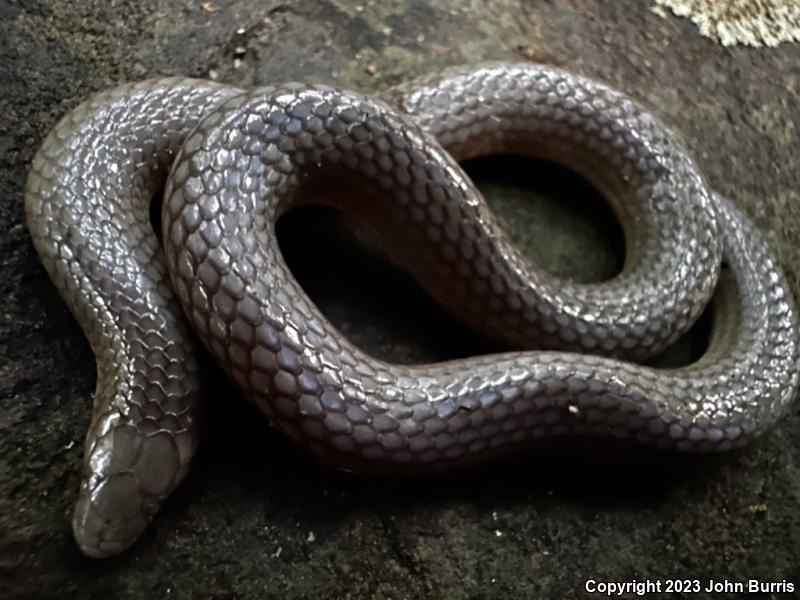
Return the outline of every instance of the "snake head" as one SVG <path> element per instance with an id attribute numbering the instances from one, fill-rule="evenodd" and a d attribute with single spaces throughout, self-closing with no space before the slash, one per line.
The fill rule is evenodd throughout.
<path id="1" fill-rule="evenodd" d="M 102 436 L 88 440 L 84 463 L 84 474 L 72 522 L 75 539 L 85 555 L 94 558 L 105 558 L 119 553 L 133 544 L 159 510 L 162 502 L 184 477 L 187 466 L 180 463 L 181 454 L 174 433 L 163 430 L 144 435 L 135 424 L 117 421 Z"/>
<path id="2" fill-rule="evenodd" d="M 75 538 L 84 555 L 94 558 L 104 558 L 118 554 L 132 545 L 151 521 L 164 501 L 185 477 L 198 445 L 196 415 L 198 396 L 194 373 L 187 375 L 178 387 L 154 383 L 158 378 L 155 373 L 133 373 L 128 385 L 107 385 L 105 373 L 99 373 L 94 418 L 86 438 L 82 481 L 72 523 Z M 102 390 L 116 390 L 104 398 Z M 137 385 L 136 381 L 148 381 L 147 385 Z"/>

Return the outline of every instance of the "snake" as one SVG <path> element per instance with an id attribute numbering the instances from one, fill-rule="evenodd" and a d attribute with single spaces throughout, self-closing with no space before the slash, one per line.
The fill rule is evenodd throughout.
<path id="1" fill-rule="evenodd" d="M 603 83 L 544 64 L 497 62 L 446 68 L 372 96 L 315 83 L 289 83 L 244 90 L 216 82 L 186 78 L 151 79 L 98 93 L 69 112 L 47 135 L 32 162 L 25 190 L 26 222 L 43 265 L 88 339 L 97 361 L 97 381 L 72 527 L 79 549 L 90 558 L 106 558 L 130 548 L 188 472 L 199 445 L 203 408 L 200 360 L 206 350 L 276 429 L 320 462 L 342 469 L 392 476 L 471 466 L 537 440 L 559 438 L 622 439 L 641 447 L 700 453 L 740 449 L 785 416 L 798 390 L 798 315 L 789 285 L 767 239 L 734 203 L 711 189 L 675 133 L 633 99 Z M 285 263 L 276 236 L 276 222 L 288 210 L 307 203 L 326 204 L 350 216 L 444 308 L 487 340 L 502 344 L 503 352 L 425 364 L 395 364 L 373 357 L 344 337 L 305 293 Z M 490 154 L 520 154 L 557 163 L 585 178 L 606 199 L 623 228 L 626 258 L 619 274 L 603 282 L 583 283 L 550 275 L 513 244 L 460 162 Z M 648 366 L 647 361 L 683 335 L 709 305 L 713 313 L 708 349 L 693 364 L 670 368 Z M 160 238 L 151 223 L 151 202 L 162 196 Z"/>

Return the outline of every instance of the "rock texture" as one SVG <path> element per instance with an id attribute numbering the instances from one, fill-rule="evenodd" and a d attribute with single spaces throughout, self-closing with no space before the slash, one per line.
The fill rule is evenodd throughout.
<path id="1" fill-rule="evenodd" d="M 573 443 L 533 447 L 529 454 L 490 468 L 441 478 L 395 482 L 350 476 L 319 467 L 272 432 L 213 367 L 208 366 L 209 416 L 202 453 L 191 475 L 141 541 L 121 558 L 99 563 L 81 557 L 68 529 L 95 377 L 92 352 L 38 262 L 24 223 L 22 191 L 30 158 L 49 127 L 88 94 L 122 81 L 169 74 L 209 77 L 243 86 L 289 79 L 311 79 L 371 91 L 439 66 L 488 59 L 534 60 L 558 65 L 604 80 L 640 99 L 678 131 L 716 189 L 734 198 L 768 234 L 800 296 L 800 143 L 800 45 L 785 44 L 774 50 L 724 48 L 701 36 L 688 21 L 656 15 L 640 0 L 553 3 L 395 0 L 247 1 L 90 0 L 81 3 L 0 1 L 0 193 L 0 270 L 0 598 L 450 598 L 569 597 L 583 594 L 584 581 L 684 578 L 800 580 L 800 417 L 797 409 L 770 435 L 744 452 L 705 460 Z M 434 360 L 494 350 L 445 316 L 341 218 L 325 211 L 306 210 L 285 217 L 280 228 L 282 247 L 299 279 L 336 325 L 367 351 L 395 361 Z M 468 166 L 517 241 L 541 264 L 559 275 L 589 280 L 610 276 L 620 267 L 619 231 L 597 197 L 574 177 L 541 164 L 491 158 Z M 662 361 L 670 365 L 697 354 L 703 336 L 702 325 Z M 356 271 L 384 284 L 375 294 L 357 286 Z M 310 237 L 317 241 L 314 251 L 302 251 Z"/>

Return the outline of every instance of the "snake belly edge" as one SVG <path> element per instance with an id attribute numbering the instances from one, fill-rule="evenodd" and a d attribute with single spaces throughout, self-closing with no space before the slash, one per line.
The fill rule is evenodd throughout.
<path id="1" fill-rule="evenodd" d="M 486 459 L 531 439 L 565 435 L 615 436 L 655 447 L 702 452 L 738 448 L 771 427 L 789 408 L 798 386 L 798 317 L 789 287 L 765 239 L 738 209 L 708 188 L 697 168 L 666 128 L 638 104 L 607 86 L 555 68 L 529 64 L 491 63 L 445 70 L 386 92 L 380 99 L 318 85 L 290 84 L 244 91 L 206 81 L 170 78 L 130 84 L 96 95 L 66 115 L 45 140 L 33 162 L 26 189 L 27 222 L 43 264 L 88 337 L 97 358 L 97 386 L 72 530 L 84 554 L 101 559 L 129 548 L 187 472 L 196 449 L 201 412 L 195 334 L 274 425 L 320 460 L 341 468 L 382 472 L 440 469 Z M 412 273 L 430 294 L 468 325 L 515 351 L 435 364 L 399 366 L 374 359 L 348 342 L 321 314 L 287 270 L 273 232 L 281 213 L 302 201 L 301 186 L 331 170 L 364 186 L 371 194 L 334 201 L 375 232 L 391 257 Z M 549 277 L 515 249 L 457 161 L 489 153 L 521 153 L 561 163 L 589 180 L 611 203 L 625 231 L 626 261 L 619 276 L 599 284 L 578 284 Z M 660 370 L 636 364 L 669 345 L 690 327 L 710 300 L 715 304 L 709 350 L 692 366 Z M 149 222 L 149 202 L 164 186 L 163 251 Z"/>

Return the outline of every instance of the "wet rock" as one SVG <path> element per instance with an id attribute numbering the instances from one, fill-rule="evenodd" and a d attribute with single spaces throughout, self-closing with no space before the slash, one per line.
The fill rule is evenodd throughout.
<path id="1" fill-rule="evenodd" d="M 208 77 L 244 86 L 307 78 L 372 92 L 438 66 L 489 59 L 539 60 L 602 79 L 640 99 L 680 134 L 712 185 L 742 206 L 769 235 L 796 291 L 800 293 L 800 163 L 797 124 L 800 120 L 800 46 L 787 44 L 770 51 L 722 47 L 699 35 L 690 22 L 654 12 L 641 0 L 554 3 L 398 0 L 242 1 L 92 0 L 76 3 L 41 0 L 0 6 L 0 227 L 0 598 L 264 598 L 451 598 L 566 597 L 581 595 L 585 580 L 665 579 L 678 576 L 765 580 L 800 579 L 798 500 L 800 493 L 800 423 L 796 411 L 762 442 L 736 455 L 703 459 L 581 444 L 548 445 L 491 468 L 434 479 L 389 481 L 350 476 L 320 467 L 269 429 L 223 377 L 210 368 L 208 425 L 202 453 L 190 477 L 138 544 L 119 558 L 99 563 L 80 556 L 68 523 L 75 498 L 95 372 L 93 353 L 38 262 L 24 224 L 23 185 L 33 151 L 61 115 L 92 92 L 122 81 L 172 74 Z M 396 361 L 434 360 L 494 350 L 452 321 L 335 214 L 311 211 L 288 216 L 281 225 L 281 240 L 298 277 L 336 325 L 369 352 Z M 596 281 L 619 270 L 623 243 L 600 199 L 572 176 L 543 165 L 526 166 L 523 179 L 502 160 L 468 166 L 515 238 L 533 259 L 560 276 Z M 297 242 L 311 230 L 319 241 L 314 249 Z"/>

